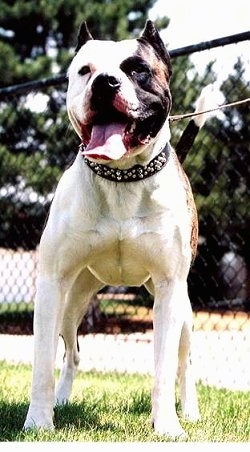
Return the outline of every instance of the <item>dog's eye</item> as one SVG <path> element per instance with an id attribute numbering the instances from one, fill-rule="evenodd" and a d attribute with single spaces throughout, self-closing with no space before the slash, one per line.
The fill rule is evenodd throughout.
<path id="1" fill-rule="evenodd" d="M 133 69 L 132 67 L 131 74 L 131 75 L 135 75 L 145 73 L 149 74 L 147 73 L 149 73 L 149 69 L 147 65 L 140 63 L 142 64 L 137 64 Z"/>
<path id="2" fill-rule="evenodd" d="M 89 73 L 90 71 L 90 70 L 89 66 L 85 65 L 86 66 L 82 66 L 80 70 L 78 72 L 79 75 L 83 76 Z"/>
<path id="3" fill-rule="evenodd" d="M 139 83 L 146 83 L 150 75 L 150 71 L 148 67 L 145 65 L 139 65 L 132 69 L 131 71 L 131 77 L 135 79 Z"/>
<path id="4" fill-rule="evenodd" d="M 146 62 L 139 57 L 136 56 L 134 57 L 129 58 L 122 63 L 121 68 L 124 72 L 136 81 L 137 83 L 142 84 L 147 82 L 149 77 L 150 77 L 151 72 L 150 68 Z"/>
<path id="5" fill-rule="evenodd" d="M 141 66 L 139 66 L 137 67 L 131 71 L 131 77 L 135 77 L 142 82 L 143 81 L 148 79 L 150 72 L 147 67 Z"/>

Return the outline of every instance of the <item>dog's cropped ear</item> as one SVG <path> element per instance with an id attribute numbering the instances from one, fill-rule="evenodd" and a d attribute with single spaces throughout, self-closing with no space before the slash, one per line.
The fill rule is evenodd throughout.
<path id="1" fill-rule="evenodd" d="M 78 52 L 81 47 L 89 40 L 92 40 L 93 38 L 88 28 L 85 20 L 81 25 L 79 30 L 78 37 L 78 42 L 76 48 L 75 47 L 75 52 Z"/>
<path id="2" fill-rule="evenodd" d="M 148 42 L 155 50 L 161 58 L 164 62 L 165 61 L 168 67 L 170 76 L 172 72 L 170 57 L 165 45 L 162 40 L 159 33 L 154 24 L 151 20 L 147 20 L 145 27 L 139 39 L 140 40 Z"/>

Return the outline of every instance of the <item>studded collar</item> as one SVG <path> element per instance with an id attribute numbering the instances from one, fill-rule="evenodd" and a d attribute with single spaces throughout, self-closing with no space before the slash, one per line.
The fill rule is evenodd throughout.
<path id="1" fill-rule="evenodd" d="M 84 155 L 84 161 L 92 171 L 101 177 L 109 180 L 115 182 L 133 182 L 140 181 L 152 176 L 162 170 L 168 161 L 171 149 L 170 145 L 167 143 L 163 150 L 146 165 L 140 165 L 138 164 L 132 167 L 127 169 L 111 168 L 108 166 L 91 161 L 86 157 Z M 83 146 L 81 143 L 79 150 L 82 150 Z"/>

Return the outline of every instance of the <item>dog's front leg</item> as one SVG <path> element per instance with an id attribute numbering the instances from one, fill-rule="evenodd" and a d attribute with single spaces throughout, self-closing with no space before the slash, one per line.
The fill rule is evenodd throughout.
<path id="1" fill-rule="evenodd" d="M 155 284 L 155 299 L 153 312 L 154 318 L 154 343 L 155 365 L 155 377 L 152 398 L 152 420 L 156 434 L 166 435 L 172 438 L 183 436 L 184 438 L 185 433 L 180 424 L 177 415 L 175 405 L 175 384 L 178 365 L 178 353 L 179 345 L 183 323 L 183 305 L 186 301 L 187 287 L 186 282 L 178 281 L 160 281 Z"/>
<path id="2" fill-rule="evenodd" d="M 89 301 L 100 289 L 103 285 L 85 268 L 77 277 L 67 296 L 67 301 L 65 309 L 60 333 L 63 338 L 65 345 L 65 350 L 64 361 L 56 391 L 55 401 L 56 405 L 62 405 L 68 402 L 70 395 L 75 374 L 80 360 L 79 351 L 79 347 L 77 339 L 77 329 L 87 309 Z"/>
<path id="3" fill-rule="evenodd" d="M 37 291 L 35 303 L 34 322 L 34 359 L 32 388 L 31 401 L 24 427 L 25 429 L 32 428 L 40 428 L 53 429 L 54 381 L 54 367 L 58 341 L 60 325 L 63 312 L 64 292 L 61 284 L 56 280 L 52 280 L 48 277 L 44 277 L 40 276 L 37 283 Z"/>

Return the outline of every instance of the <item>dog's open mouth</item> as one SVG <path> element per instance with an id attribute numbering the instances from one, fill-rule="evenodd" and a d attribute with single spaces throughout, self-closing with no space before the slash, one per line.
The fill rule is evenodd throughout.
<path id="1" fill-rule="evenodd" d="M 127 150 L 123 142 L 123 138 L 125 134 L 126 124 L 119 122 L 112 122 L 114 123 L 100 124 L 96 124 L 89 128 L 90 132 L 90 138 L 88 142 L 85 150 L 83 153 L 84 155 L 89 156 L 93 158 L 99 158 L 117 160 L 121 158 L 127 151 Z"/>
<path id="2" fill-rule="evenodd" d="M 92 158 L 110 160 L 117 160 L 123 157 L 127 153 L 138 146 L 148 143 L 151 137 L 151 133 L 149 133 L 149 118 L 140 119 L 140 121 L 129 118 L 127 116 L 117 111 L 115 115 L 106 115 L 108 118 L 97 116 L 93 119 L 93 123 L 82 127 L 82 141 L 85 147 L 83 154 Z"/>

